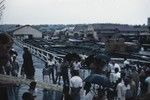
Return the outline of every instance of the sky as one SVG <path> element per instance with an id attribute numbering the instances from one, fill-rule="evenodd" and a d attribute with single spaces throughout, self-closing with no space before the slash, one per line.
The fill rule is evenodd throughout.
<path id="1" fill-rule="evenodd" d="M 115 23 L 126 24 L 139 25 L 147 24 L 147 18 L 150 17 L 150 0 L 6 0 L 5 3 L 6 8 L 4 11 L 2 20 L 3 24 L 30 24 L 79 24 L 98 23 Z"/>

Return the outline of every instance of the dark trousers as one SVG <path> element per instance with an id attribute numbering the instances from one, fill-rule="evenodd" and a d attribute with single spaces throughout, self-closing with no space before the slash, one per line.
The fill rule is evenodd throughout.
<path id="1" fill-rule="evenodd" d="M 64 85 L 65 87 L 66 85 L 69 86 L 69 77 L 66 75 L 64 75 L 62 76 Z"/>
<path id="2" fill-rule="evenodd" d="M 52 75 L 52 80 L 54 85 L 56 82 L 55 83 L 54 73 L 54 69 L 52 68 L 50 68 L 50 75 Z"/>
<path id="3" fill-rule="evenodd" d="M 56 75 L 56 81 L 55 79 L 56 83 L 58 79 L 58 84 L 60 84 L 61 76 L 61 72 L 57 72 Z"/>
<path id="4" fill-rule="evenodd" d="M 6 75 L 10 75 L 11 73 L 11 68 L 8 66 L 9 67 L 5 66 L 5 69 Z"/>
<path id="5" fill-rule="evenodd" d="M 72 100 L 80 100 L 80 89 L 82 88 L 75 88 L 71 87 L 71 96 Z"/>

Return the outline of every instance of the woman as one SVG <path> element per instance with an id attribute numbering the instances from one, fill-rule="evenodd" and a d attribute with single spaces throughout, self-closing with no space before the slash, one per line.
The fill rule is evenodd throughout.
<path id="1" fill-rule="evenodd" d="M 24 49 L 23 60 L 22 70 L 23 68 L 22 72 L 23 70 L 26 75 L 26 78 L 29 79 L 34 79 L 34 75 L 35 71 L 33 64 L 32 56 L 30 52 L 29 53 L 28 48 L 24 47 L 23 51 Z"/>

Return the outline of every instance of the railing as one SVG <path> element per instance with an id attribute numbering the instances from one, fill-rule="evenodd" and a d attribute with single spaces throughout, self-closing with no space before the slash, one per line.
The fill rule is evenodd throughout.
<path id="1" fill-rule="evenodd" d="M 14 39 L 16 45 L 20 46 L 21 47 L 27 47 L 30 52 L 37 57 L 46 62 L 50 57 L 53 57 L 53 60 L 56 61 L 59 59 L 63 59 L 61 58 L 65 56 L 63 55 L 57 54 L 46 51 L 40 48 L 38 48 L 29 44 L 23 42 L 18 40 Z"/>

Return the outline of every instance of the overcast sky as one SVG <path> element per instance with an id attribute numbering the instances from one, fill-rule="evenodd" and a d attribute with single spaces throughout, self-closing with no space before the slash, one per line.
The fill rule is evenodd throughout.
<path id="1" fill-rule="evenodd" d="M 133 24 L 147 24 L 147 17 L 150 17 L 150 0 L 6 0 L 5 5 L 6 3 L 6 8 L 4 11 L 3 19 L 3 23 L 18 24 L 68 24 L 87 23 L 112 23 Z"/>

